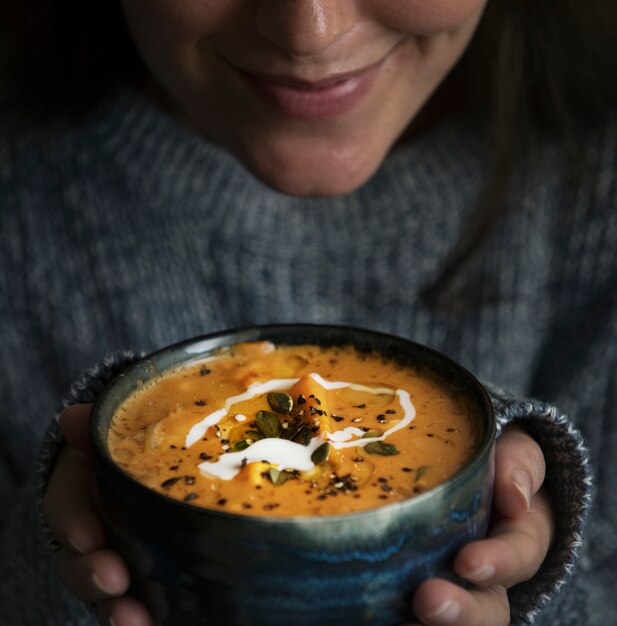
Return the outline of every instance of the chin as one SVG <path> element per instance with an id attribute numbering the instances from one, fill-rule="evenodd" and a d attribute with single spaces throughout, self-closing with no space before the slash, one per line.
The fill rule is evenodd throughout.
<path id="1" fill-rule="evenodd" d="M 351 149 L 336 144 L 328 148 L 321 145 L 316 147 L 310 146 L 295 145 L 290 149 L 271 149 L 262 143 L 260 150 L 249 149 L 259 144 L 255 143 L 250 146 L 244 146 L 238 150 L 232 150 L 247 169 L 264 184 L 280 193 L 292 196 L 321 198 L 341 196 L 351 193 L 366 183 L 372 177 L 383 161 L 387 153 L 387 147 L 379 151 Z"/>
<path id="2" fill-rule="evenodd" d="M 265 169 L 253 168 L 245 164 L 252 173 L 263 183 L 274 190 L 285 195 L 301 197 L 324 198 L 342 196 L 351 193 L 366 183 L 371 177 L 375 170 L 365 174 L 348 177 L 343 173 L 329 174 L 321 176 L 314 172 L 279 171 L 275 172 Z"/>

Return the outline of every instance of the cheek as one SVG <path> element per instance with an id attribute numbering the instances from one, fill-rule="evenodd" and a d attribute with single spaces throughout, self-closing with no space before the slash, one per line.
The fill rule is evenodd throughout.
<path id="1" fill-rule="evenodd" d="M 144 41 L 151 40 L 156 47 L 171 41 L 190 43 L 212 32 L 217 32 L 223 29 L 225 24 L 233 20 L 242 10 L 243 0 L 181 0 L 121 0 L 121 5 L 130 28 L 137 40 Z"/>
<path id="2" fill-rule="evenodd" d="M 366 5 L 367 10 L 384 24 L 393 29 L 412 34 L 428 36 L 459 29 L 471 20 L 476 19 L 485 7 L 487 0 L 367 0 Z"/>

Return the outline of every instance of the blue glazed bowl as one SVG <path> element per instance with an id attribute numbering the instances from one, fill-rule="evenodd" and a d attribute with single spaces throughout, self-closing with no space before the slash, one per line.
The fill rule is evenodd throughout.
<path id="1" fill-rule="evenodd" d="M 131 567 L 132 593 L 143 600 L 159 621 L 167 626 L 361 626 L 394 626 L 412 618 L 409 601 L 413 591 L 425 578 L 451 575 L 448 567 L 460 546 L 485 535 L 491 507 L 495 419 L 487 392 L 469 372 L 442 354 L 402 338 L 351 327 L 303 325 L 279 325 L 230 330 L 182 342 L 149 355 L 115 379 L 96 402 L 91 423 L 97 506 L 107 529 L 109 545 L 122 553 Z M 265 517 L 238 515 L 200 508 L 166 497 L 138 483 L 115 465 L 105 444 L 111 418 L 123 401 L 144 383 L 161 376 L 166 370 L 204 358 L 218 348 L 239 342 L 269 340 L 277 344 L 355 345 L 359 349 L 375 350 L 406 365 L 428 367 L 448 382 L 455 393 L 461 394 L 475 405 L 480 443 L 471 462 L 451 479 L 416 498 L 353 514 L 318 517 Z"/>

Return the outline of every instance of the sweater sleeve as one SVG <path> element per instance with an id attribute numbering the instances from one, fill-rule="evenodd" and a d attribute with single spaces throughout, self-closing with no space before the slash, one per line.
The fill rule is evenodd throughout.
<path id="1" fill-rule="evenodd" d="M 75 404 L 88 403 L 93 403 L 104 388 L 114 377 L 139 359 L 141 355 L 130 351 L 126 351 L 108 357 L 87 371 L 77 380 L 73 384 L 62 401 L 60 410 L 56 414 L 44 440 L 39 457 L 36 491 L 39 510 L 51 474 L 53 470 L 58 453 L 64 442 L 59 428 L 58 417 L 62 410 Z M 54 549 L 59 549 L 58 545 L 48 532 L 44 519 L 40 513 L 40 519 L 43 527 L 49 538 L 48 544 Z"/>
<path id="2" fill-rule="evenodd" d="M 544 484 L 552 502 L 555 521 L 555 537 L 550 550 L 540 570 L 533 578 L 510 589 L 511 623 L 518 625 L 534 623 L 545 607 L 553 600 L 570 576 L 577 560 L 592 498 L 592 477 L 588 454 L 581 435 L 562 412 L 552 405 L 535 400 L 516 398 L 489 384 L 488 388 L 497 418 L 497 431 L 499 436 L 504 427 L 511 423 L 519 423 L 541 446 L 546 462 L 546 476 Z"/>
<path id="3" fill-rule="evenodd" d="M 43 444 L 35 479 L 25 483 L 16 493 L 7 512 L 0 534 L 0 579 L 4 582 L 0 586 L 0 607 L 7 624 L 19 624 L 23 626 L 92 626 L 97 623 L 84 604 L 78 601 L 60 581 L 56 573 L 50 548 L 59 548 L 47 528 L 40 510 L 41 501 L 58 452 L 63 443 L 56 418 L 54 419 Z M 61 409 L 73 404 L 92 402 L 104 387 L 114 376 L 136 360 L 138 355 L 126 352 L 108 358 L 84 374 L 71 388 L 63 400 Z M 24 602 L 28 589 L 35 591 L 38 595 L 29 602 Z"/>

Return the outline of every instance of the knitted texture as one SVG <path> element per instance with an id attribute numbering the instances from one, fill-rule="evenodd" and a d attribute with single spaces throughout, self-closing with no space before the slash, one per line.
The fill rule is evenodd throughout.
<path id="1" fill-rule="evenodd" d="M 30 130 L 15 123 L 0 125 L 0 361 L 2 366 L 0 438 L 0 494 L 6 504 L 0 513 L 0 607 L 9 624 L 64 626 L 95 623 L 57 582 L 34 504 L 36 456 L 58 402 L 76 377 L 105 355 L 128 349 L 149 351 L 197 334 L 256 323 L 301 322 L 353 324 L 406 336 L 449 354 L 479 377 L 513 393 L 492 395 L 502 420 L 523 419 L 546 451 L 550 487 L 558 512 L 558 537 L 540 576 L 511 591 L 514 620 L 562 626 L 617 623 L 617 602 L 608 594 L 617 571 L 617 497 L 610 485 L 616 472 L 617 314 L 617 124 L 611 123 L 588 137 L 589 158 L 581 178 L 572 177 L 562 154 L 556 147 L 544 161 L 529 159 L 516 170 L 507 203 L 509 210 L 464 278 L 463 306 L 455 312 L 427 308 L 419 294 L 432 282 L 474 208 L 483 183 L 487 158 L 485 146 L 464 118 L 451 118 L 410 144 L 396 149 L 366 185 L 348 196 L 328 199 L 290 198 L 264 187 L 225 151 L 185 132 L 141 95 L 126 91 L 103 105 L 83 123 Z M 578 546 L 589 499 L 589 466 L 573 424 L 583 433 L 595 469 L 596 499 L 579 560 L 563 592 Z M 103 370 L 98 370 L 74 400 L 95 396 Z"/>
<path id="2" fill-rule="evenodd" d="M 43 443 L 38 459 L 38 468 L 36 476 L 36 499 L 40 509 L 48 481 L 53 470 L 58 453 L 64 442 L 59 426 L 58 418 L 62 410 L 72 405 L 86 403 L 93 403 L 104 388 L 114 377 L 141 356 L 132 352 L 127 351 L 122 353 L 108 356 L 99 364 L 91 368 L 75 381 L 61 402 L 61 408 L 56 414 Z M 41 511 L 40 512 L 40 523 L 48 538 L 48 544 L 52 550 L 57 551 L 61 546 L 54 539 L 49 532 Z"/>

